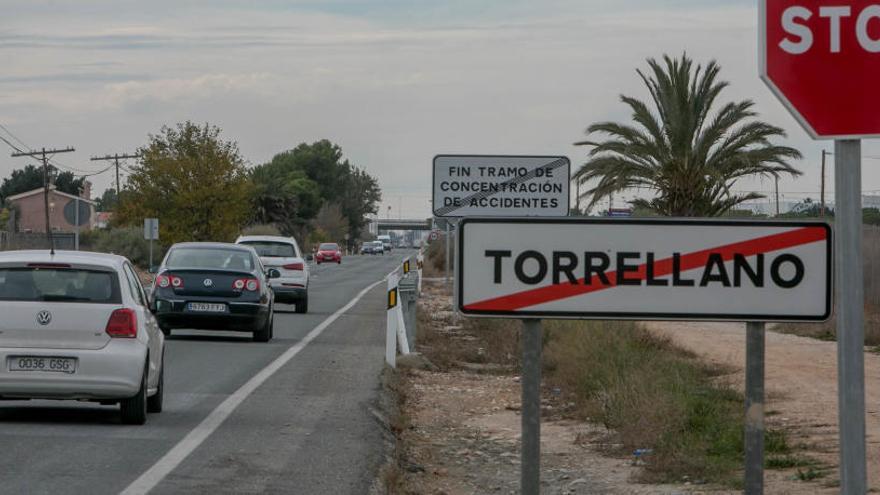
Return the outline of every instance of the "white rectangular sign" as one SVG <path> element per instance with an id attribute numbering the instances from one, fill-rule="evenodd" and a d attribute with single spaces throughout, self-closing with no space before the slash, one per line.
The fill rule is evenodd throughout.
<path id="1" fill-rule="evenodd" d="M 146 218 L 144 221 L 144 240 L 159 240 L 159 222 L 158 218 Z"/>
<path id="2" fill-rule="evenodd" d="M 564 156 L 498 156 L 476 155 L 437 155 L 433 162 L 433 213 L 437 217 L 490 216 L 567 216 L 569 211 L 570 161 Z"/>
<path id="3" fill-rule="evenodd" d="M 456 286 L 458 308 L 464 315 L 524 318 L 653 319 L 728 321 L 824 321 L 831 315 L 831 227 L 823 222 L 651 219 L 514 219 L 464 218 L 459 226 Z"/>

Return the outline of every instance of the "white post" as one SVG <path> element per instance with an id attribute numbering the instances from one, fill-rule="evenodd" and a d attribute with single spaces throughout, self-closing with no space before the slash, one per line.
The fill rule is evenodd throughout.
<path id="1" fill-rule="evenodd" d="M 406 332 L 405 323 L 402 310 L 402 306 L 399 300 L 395 309 L 397 324 L 397 342 L 402 355 L 406 355 L 410 353 L 410 349 Z M 398 293 L 398 299 L 399 297 L 399 291 Z"/>
<path id="2" fill-rule="evenodd" d="M 399 306 L 399 295 L 397 291 L 399 278 L 396 271 L 387 277 L 387 310 L 386 333 L 386 346 L 385 359 L 387 364 L 392 367 L 396 367 L 397 333 L 398 318 L 394 313 L 396 306 Z"/>

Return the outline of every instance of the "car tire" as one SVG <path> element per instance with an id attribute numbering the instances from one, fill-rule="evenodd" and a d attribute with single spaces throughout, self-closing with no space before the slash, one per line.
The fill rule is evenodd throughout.
<path id="1" fill-rule="evenodd" d="M 120 401 L 120 416 L 123 424 L 132 425 L 142 425 L 146 422 L 147 416 L 147 375 L 148 367 L 145 367 L 142 376 L 140 388 L 137 394 L 133 397 Z"/>
<path id="2" fill-rule="evenodd" d="M 300 314 L 304 314 L 308 312 L 308 295 L 302 296 L 302 298 L 295 302 L 295 312 Z"/>
<path id="3" fill-rule="evenodd" d="M 270 314 L 265 325 L 260 329 L 253 332 L 253 341 L 258 342 L 264 343 L 270 341 L 272 336 L 273 318 L 271 314 Z"/>
<path id="4" fill-rule="evenodd" d="M 152 396 L 148 397 L 147 402 L 147 413 L 161 413 L 163 409 L 164 395 L 164 354 L 163 356 L 157 388 L 157 392 Z"/>
<path id="5" fill-rule="evenodd" d="M 173 331 L 169 328 L 164 328 L 160 327 L 160 329 L 164 336 L 167 337 L 171 336 L 172 332 Z"/>

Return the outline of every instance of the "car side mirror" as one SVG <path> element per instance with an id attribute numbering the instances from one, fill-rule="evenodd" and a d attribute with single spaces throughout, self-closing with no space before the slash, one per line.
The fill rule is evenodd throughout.
<path id="1" fill-rule="evenodd" d="M 267 274 L 268 278 L 271 279 L 276 279 L 281 277 L 281 273 L 276 269 L 270 269 Z"/>

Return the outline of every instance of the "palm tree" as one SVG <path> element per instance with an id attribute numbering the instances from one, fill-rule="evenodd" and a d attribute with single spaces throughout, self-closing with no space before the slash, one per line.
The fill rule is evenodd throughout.
<path id="1" fill-rule="evenodd" d="M 679 60 L 664 56 L 663 65 L 652 59 L 647 60 L 653 77 L 636 70 L 650 91 L 654 106 L 654 112 L 642 101 L 622 94 L 621 100 L 631 108 L 634 125 L 608 122 L 593 123 L 587 130 L 587 136 L 597 133 L 608 135 L 607 141 L 587 140 L 574 144 L 590 146 L 589 159 L 574 176 L 575 182 L 596 184 L 583 195 L 592 197 L 588 209 L 601 200 L 619 191 L 636 188 L 646 188 L 657 193 L 653 199 L 632 201 L 633 206 L 666 216 L 721 216 L 740 203 L 764 197 L 756 193 L 735 194 L 731 189 L 737 180 L 751 176 L 777 177 L 782 174 L 801 175 L 787 161 L 802 157 L 797 149 L 771 144 L 771 138 L 786 137 L 782 129 L 754 119 L 753 102 L 749 100 L 726 104 L 711 116 L 712 108 L 727 82 L 716 80 L 721 67 L 713 60 L 704 68 L 683 55 Z"/>

